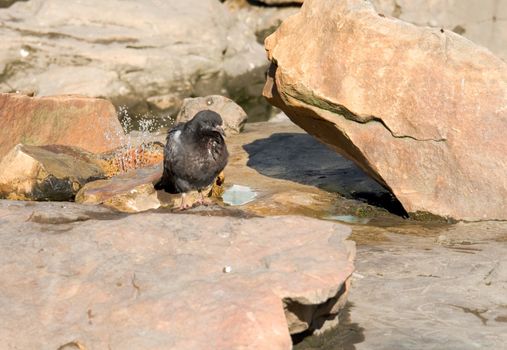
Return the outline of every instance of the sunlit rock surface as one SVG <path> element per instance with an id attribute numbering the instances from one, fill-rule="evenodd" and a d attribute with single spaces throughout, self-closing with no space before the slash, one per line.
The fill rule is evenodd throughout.
<path id="1" fill-rule="evenodd" d="M 507 47 L 505 43 L 507 39 L 507 27 L 505 23 L 507 16 L 507 0 L 475 0 L 459 1 L 437 0 L 369 0 L 381 14 L 398 18 L 417 25 L 435 27 L 450 30 L 471 40 L 476 43 L 486 47 L 505 60 L 507 59 Z M 278 1 L 272 1 L 266 0 L 265 3 Z"/>
<path id="2" fill-rule="evenodd" d="M 507 60 L 507 27 L 506 23 L 507 15 L 507 0 L 476 0 L 458 1 L 436 0 L 370 0 L 379 12 L 389 16 L 396 17 L 408 22 L 423 26 L 428 26 L 448 29 L 469 39 L 476 43 L 486 47 L 505 60 Z"/>
<path id="3" fill-rule="evenodd" d="M 287 19 L 277 31 L 265 41 L 272 64 L 264 93 L 273 104 L 283 109 L 290 118 L 306 130 L 355 162 L 380 183 L 392 190 L 407 212 L 428 212 L 442 216 L 466 220 L 507 219 L 507 141 L 503 132 L 507 127 L 507 64 L 487 50 L 453 33 L 444 30 L 418 27 L 398 20 L 379 15 L 369 2 L 355 0 L 339 1 L 307 0 L 298 14 Z M 300 42 L 310 43 L 301 51 Z"/>
<path id="4" fill-rule="evenodd" d="M 116 175 L 109 179 L 99 180 L 86 184 L 77 194 L 75 199 L 77 203 L 90 204 L 103 204 L 107 206 L 123 212 L 139 212 L 157 208 L 161 206 L 156 193 L 154 186 L 160 179 L 162 175 L 162 164 L 158 164 L 153 166 L 130 170 L 128 172 Z"/>
<path id="5" fill-rule="evenodd" d="M 289 331 L 318 327 L 344 304 L 348 293 L 348 282 L 353 270 L 354 244 L 345 240 L 351 230 L 342 225 L 300 217 L 283 217 L 244 219 L 151 213 L 125 216 L 94 207 L 73 204 L 35 203 L 0 201 L 0 274 L 2 281 L 0 304 L 0 338 L 12 347 L 36 349 L 57 349 L 69 344 L 79 348 L 93 349 L 292 349 Z"/>
<path id="6" fill-rule="evenodd" d="M 406 222 L 399 225 L 390 225 L 384 221 L 381 227 L 371 225 L 353 226 L 352 240 L 357 243 L 356 271 L 353 275 L 351 293 L 346 308 L 341 312 L 339 326 L 321 336 L 308 338 L 295 346 L 293 350 L 326 350 L 349 349 L 374 350 L 411 349 L 442 350 L 504 349 L 507 339 L 507 222 L 496 221 L 447 225 L 433 225 Z"/>
<path id="7" fill-rule="evenodd" d="M 111 150 L 120 146 L 124 132 L 119 122 L 113 105 L 107 100 L 77 96 L 56 96 L 40 98 L 17 94 L 0 94 L 0 159 L 18 143 L 29 145 L 37 145 L 58 144 L 79 147 L 91 152 L 103 152 Z"/>
<path id="8" fill-rule="evenodd" d="M 146 112 L 154 97 L 166 95 L 167 104 L 154 103 L 169 113 L 177 112 L 178 101 L 184 97 L 226 92 L 231 95 L 240 93 L 256 79 L 259 87 L 255 93 L 246 95 L 245 100 L 251 98 L 258 99 L 266 63 L 264 51 L 249 28 L 230 14 L 226 7 L 217 0 L 156 1 L 152 0 L 134 2 L 122 0 L 73 2 L 71 6 L 64 0 L 32 0 L 16 3 L 8 9 L 0 10 L 0 34 L 2 38 L 0 45 L 0 91 L 23 90 L 33 91 L 39 95 L 51 95 L 65 93 L 77 93 L 108 98 L 118 105 L 126 104 L 135 110 Z"/>
<path id="9" fill-rule="evenodd" d="M 58 145 L 38 146 L 33 146 L 18 144 L 0 161 L 0 198 L 24 200 L 45 200 L 68 201 L 72 200 L 80 188 L 88 182 L 106 177 L 105 173 L 94 155 L 79 148 Z"/>
<path id="10" fill-rule="evenodd" d="M 191 119 L 200 111 L 205 110 L 211 110 L 217 113 L 222 117 L 224 124 L 224 129 L 226 132 L 239 133 L 243 128 L 248 118 L 248 116 L 242 108 L 232 100 L 226 97 L 218 95 L 209 96 L 194 98 L 188 98 L 183 101 L 183 104 L 176 118 L 177 123 L 189 121 Z"/>

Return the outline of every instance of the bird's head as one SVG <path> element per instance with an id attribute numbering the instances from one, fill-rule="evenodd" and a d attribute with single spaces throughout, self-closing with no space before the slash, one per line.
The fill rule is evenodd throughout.
<path id="1" fill-rule="evenodd" d="M 217 113 L 210 110 L 204 110 L 197 113 L 188 124 L 189 127 L 199 135 L 218 136 L 223 138 L 225 137 L 225 133 L 222 127 L 223 122 L 221 116 Z"/>

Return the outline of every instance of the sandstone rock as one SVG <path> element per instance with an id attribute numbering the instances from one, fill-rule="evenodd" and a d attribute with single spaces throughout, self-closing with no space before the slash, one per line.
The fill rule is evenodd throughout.
<path id="1" fill-rule="evenodd" d="M 77 203 L 88 204 L 101 204 L 119 211 L 131 213 L 140 212 L 161 207 L 167 207 L 170 209 L 175 209 L 179 208 L 182 202 L 182 198 L 181 194 L 170 194 L 163 191 L 155 191 L 155 186 L 161 178 L 163 169 L 160 161 L 158 164 L 145 166 L 140 168 L 132 168 L 125 172 L 121 172 L 117 173 L 110 178 L 91 182 L 82 187 L 76 195 L 75 200 Z M 212 186 L 202 191 L 204 196 L 219 198 L 223 192 L 224 176 L 222 172 Z M 192 207 L 201 199 L 201 195 L 196 191 L 186 193 L 185 199 L 185 203 L 188 207 Z"/>
<path id="2" fill-rule="evenodd" d="M 2 278 L 2 297 L 0 301 L 0 338 L 12 347 L 27 349 L 59 349 L 68 344 L 87 349 L 117 348 L 130 349 L 292 349 L 289 329 L 303 330 L 310 323 L 310 329 L 321 324 L 311 321 L 325 313 L 333 313 L 346 299 L 349 288 L 348 281 L 353 270 L 354 244 L 345 240 L 351 230 L 343 225 L 299 217 L 283 217 L 244 219 L 153 213 L 125 216 L 108 214 L 92 207 L 69 204 L 66 209 L 52 203 L 39 203 L 29 206 L 19 202 L 0 201 L 0 274 Z"/>
<path id="3" fill-rule="evenodd" d="M 507 59 L 507 47 L 505 43 L 507 39 L 507 28 L 504 23 L 507 13 L 507 0 L 478 0 L 451 2 L 443 0 L 368 0 L 373 3 L 377 11 L 385 15 L 392 16 L 417 25 L 436 27 L 451 30 L 475 42 L 488 48 L 505 60 Z M 296 3 L 296 1 L 259 0 L 265 3 Z M 299 0 L 299 4 L 304 2 Z"/>
<path id="4" fill-rule="evenodd" d="M 161 205 L 154 187 L 154 184 L 158 182 L 162 175 L 162 166 L 159 164 L 154 166 L 136 169 L 114 176 L 111 179 L 99 180 L 86 184 L 76 195 L 75 201 L 78 203 L 89 204 L 103 204 L 107 206 L 123 212 L 139 212 L 157 208 Z"/>
<path id="5" fill-rule="evenodd" d="M 104 172 L 94 159 L 93 154 L 77 148 L 57 145 L 43 146 L 31 146 L 20 144 L 12 149 L 0 162 L 0 197 L 12 199 L 47 200 L 55 200 L 59 201 L 72 200 L 79 189 L 87 182 L 105 177 Z"/>
<path id="6" fill-rule="evenodd" d="M 479 44 L 487 47 L 503 59 L 507 60 L 507 27 L 504 22 L 507 15 L 507 0 L 475 0 L 450 2 L 446 0 L 371 0 L 378 12 L 391 16 L 419 25 L 436 27 L 451 30 Z"/>
<path id="7" fill-rule="evenodd" d="M 121 145 L 121 139 L 124 133 L 116 115 L 113 105 L 107 100 L 90 98 L 78 96 L 58 96 L 39 98 L 16 94 L 0 94 L 0 159 L 17 144 L 35 145 L 58 144 L 79 147 L 91 152 L 103 152 L 111 150 Z"/>
<path id="8" fill-rule="evenodd" d="M 272 103 L 281 108 L 297 124 L 355 162 L 380 183 L 392 190 L 408 212 L 423 211 L 463 220 L 507 219 L 507 141 L 503 134 L 507 127 L 507 64 L 486 50 L 451 32 L 419 27 L 394 19 L 380 16 L 368 2 L 356 0 L 339 1 L 307 0 L 298 14 L 286 20 L 278 30 L 265 41 L 272 64 L 264 93 Z M 310 43 L 300 50 L 299 42 Z"/>
<path id="9" fill-rule="evenodd" d="M 125 105 L 135 108 L 134 112 L 146 112 L 154 97 L 171 95 L 180 100 L 191 95 L 205 95 L 223 92 L 232 95 L 240 93 L 253 81 L 241 78 L 253 74 L 262 81 L 266 62 L 262 46 L 256 42 L 254 33 L 230 14 L 226 7 L 216 0 L 158 1 L 127 2 L 119 0 L 103 1 L 95 0 L 73 3 L 71 7 L 66 0 L 31 0 L 18 3 L 0 12 L 2 42 L 0 44 L 0 73 L 4 71 L 0 87 L 0 91 L 33 90 L 39 95 L 78 93 L 109 98 L 115 105 Z M 258 99 L 261 88 L 256 91 L 254 99 Z"/>
<path id="10" fill-rule="evenodd" d="M 242 129 L 247 120 L 247 115 L 243 109 L 240 106 L 230 99 L 226 97 L 218 95 L 213 95 L 211 96 L 192 98 L 188 98 L 183 101 L 183 105 L 177 116 L 176 121 L 177 123 L 181 122 L 185 122 L 193 118 L 199 111 L 208 109 L 216 112 L 221 115 L 224 122 L 225 130 L 234 133 L 239 133 Z"/>
<path id="11" fill-rule="evenodd" d="M 349 299 L 350 303 L 340 312 L 340 324 L 322 337 L 311 337 L 294 346 L 294 350 L 337 349 L 426 349 L 466 350 L 481 349 L 503 349 L 507 341 L 506 325 L 507 255 L 507 221 L 490 221 L 448 225 L 428 226 L 427 223 L 418 225 L 404 223 L 396 227 L 354 226 L 352 239 L 357 242 L 356 271 L 351 279 L 353 287 Z"/>

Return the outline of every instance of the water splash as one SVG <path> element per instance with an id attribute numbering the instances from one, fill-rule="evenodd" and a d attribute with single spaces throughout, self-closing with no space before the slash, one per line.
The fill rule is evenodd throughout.
<path id="1" fill-rule="evenodd" d="M 114 151 L 111 155 L 106 156 L 106 160 L 110 162 L 112 167 L 112 174 L 124 173 L 132 169 L 135 169 L 160 162 L 163 157 L 163 144 L 165 137 L 165 130 L 167 126 L 171 126 L 175 123 L 170 116 L 164 116 L 156 117 L 150 114 L 145 114 L 141 116 L 130 116 L 127 106 L 120 106 L 118 109 L 118 116 L 121 125 L 125 133 L 117 134 L 112 135 L 110 130 L 106 130 L 104 135 L 107 140 L 120 139 L 121 146 Z"/>

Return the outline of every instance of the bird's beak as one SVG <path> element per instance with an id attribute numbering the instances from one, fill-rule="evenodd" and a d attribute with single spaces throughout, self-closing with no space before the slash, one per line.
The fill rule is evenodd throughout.
<path id="1" fill-rule="evenodd" d="M 218 126 L 216 126 L 211 129 L 216 132 L 217 132 L 223 136 L 224 137 L 226 137 L 226 135 L 222 127 Z"/>

